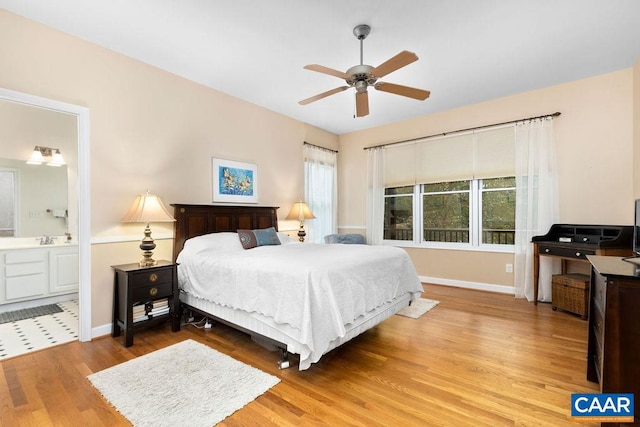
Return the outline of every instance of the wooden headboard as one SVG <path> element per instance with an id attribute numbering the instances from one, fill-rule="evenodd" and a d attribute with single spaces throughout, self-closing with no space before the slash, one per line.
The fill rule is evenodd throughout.
<path id="1" fill-rule="evenodd" d="M 277 216 L 277 207 L 247 206 L 209 205 L 171 204 L 174 208 L 174 216 L 176 220 L 174 230 L 173 260 L 175 261 L 186 240 L 200 235 L 219 232 L 235 232 L 239 229 L 260 229 L 274 227 L 278 231 Z"/>

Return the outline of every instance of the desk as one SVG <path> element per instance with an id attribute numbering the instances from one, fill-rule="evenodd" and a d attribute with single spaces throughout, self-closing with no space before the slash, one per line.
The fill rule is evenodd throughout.
<path id="1" fill-rule="evenodd" d="M 567 274 L 567 261 L 573 261 L 588 262 L 587 255 L 612 256 L 628 256 L 632 255 L 633 226 L 607 225 L 561 224 L 553 224 L 547 234 L 532 237 L 533 253 L 534 305 L 538 300 L 539 274 L 539 256 L 546 256 L 555 257 L 562 260 L 562 274 Z"/>
<path id="2" fill-rule="evenodd" d="M 533 240 L 533 269 L 534 291 L 534 304 L 538 303 L 539 277 L 539 261 L 541 256 L 545 256 L 554 257 L 561 260 L 561 274 L 567 274 L 567 261 L 575 261 L 589 263 L 587 255 L 611 256 L 630 256 L 632 252 L 629 248 L 618 248 L 598 247 L 592 244 L 584 244 L 573 242 L 568 243 L 548 241 L 537 241 Z"/>

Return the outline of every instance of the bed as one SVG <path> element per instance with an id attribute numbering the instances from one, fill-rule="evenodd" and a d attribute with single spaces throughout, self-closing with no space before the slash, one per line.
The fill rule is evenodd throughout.
<path id="1" fill-rule="evenodd" d="M 299 370 L 306 370 L 323 355 L 383 321 L 408 305 L 421 294 L 422 288 L 414 267 L 405 251 L 396 247 L 382 246 L 300 243 L 277 231 L 277 207 L 196 205 L 173 204 L 176 219 L 173 255 L 178 264 L 178 276 L 182 308 L 222 322 L 247 333 L 258 343 L 282 351 L 282 357 L 278 364 L 281 369 L 289 366 L 288 353 L 299 354 Z M 277 244 L 261 244 L 245 250 L 236 230 L 260 230 L 277 236 Z"/>

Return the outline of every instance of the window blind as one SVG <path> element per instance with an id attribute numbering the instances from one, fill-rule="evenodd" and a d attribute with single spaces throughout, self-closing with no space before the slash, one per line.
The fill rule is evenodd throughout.
<path id="1" fill-rule="evenodd" d="M 448 137 L 439 138 L 431 141 L 425 141 L 419 145 L 417 179 L 417 183 L 428 183 L 467 180 L 473 175 L 474 155 L 473 138 L 473 134 L 465 134 Z"/>
<path id="2" fill-rule="evenodd" d="M 384 148 L 384 181 L 385 187 L 397 187 L 409 185 L 414 185 L 416 178 L 416 143 L 406 144 Z"/>
<path id="3" fill-rule="evenodd" d="M 385 147 L 384 153 L 385 187 L 393 187 L 423 183 L 429 183 L 513 176 L 515 172 L 515 147 L 514 126 L 495 128 L 469 133 L 444 136 L 393 146 Z"/>
<path id="4" fill-rule="evenodd" d="M 475 145 L 476 149 L 475 154 L 474 178 L 477 179 L 493 178 L 509 176 L 515 176 L 515 130 L 514 126 L 505 127 L 475 133 Z"/>

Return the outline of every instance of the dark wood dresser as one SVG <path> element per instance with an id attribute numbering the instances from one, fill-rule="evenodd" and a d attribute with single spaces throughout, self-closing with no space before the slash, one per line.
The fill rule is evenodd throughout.
<path id="1" fill-rule="evenodd" d="M 591 255 L 587 257 L 592 266 L 591 281 L 589 322 L 587 380 L 600 383 L 600 392 L 605 393 L 634 393 L 635 401 L 635 423 L 621 425 L 640 425 L 640 330 L 640 266 L 625 261 L 620 257 Z"/>

